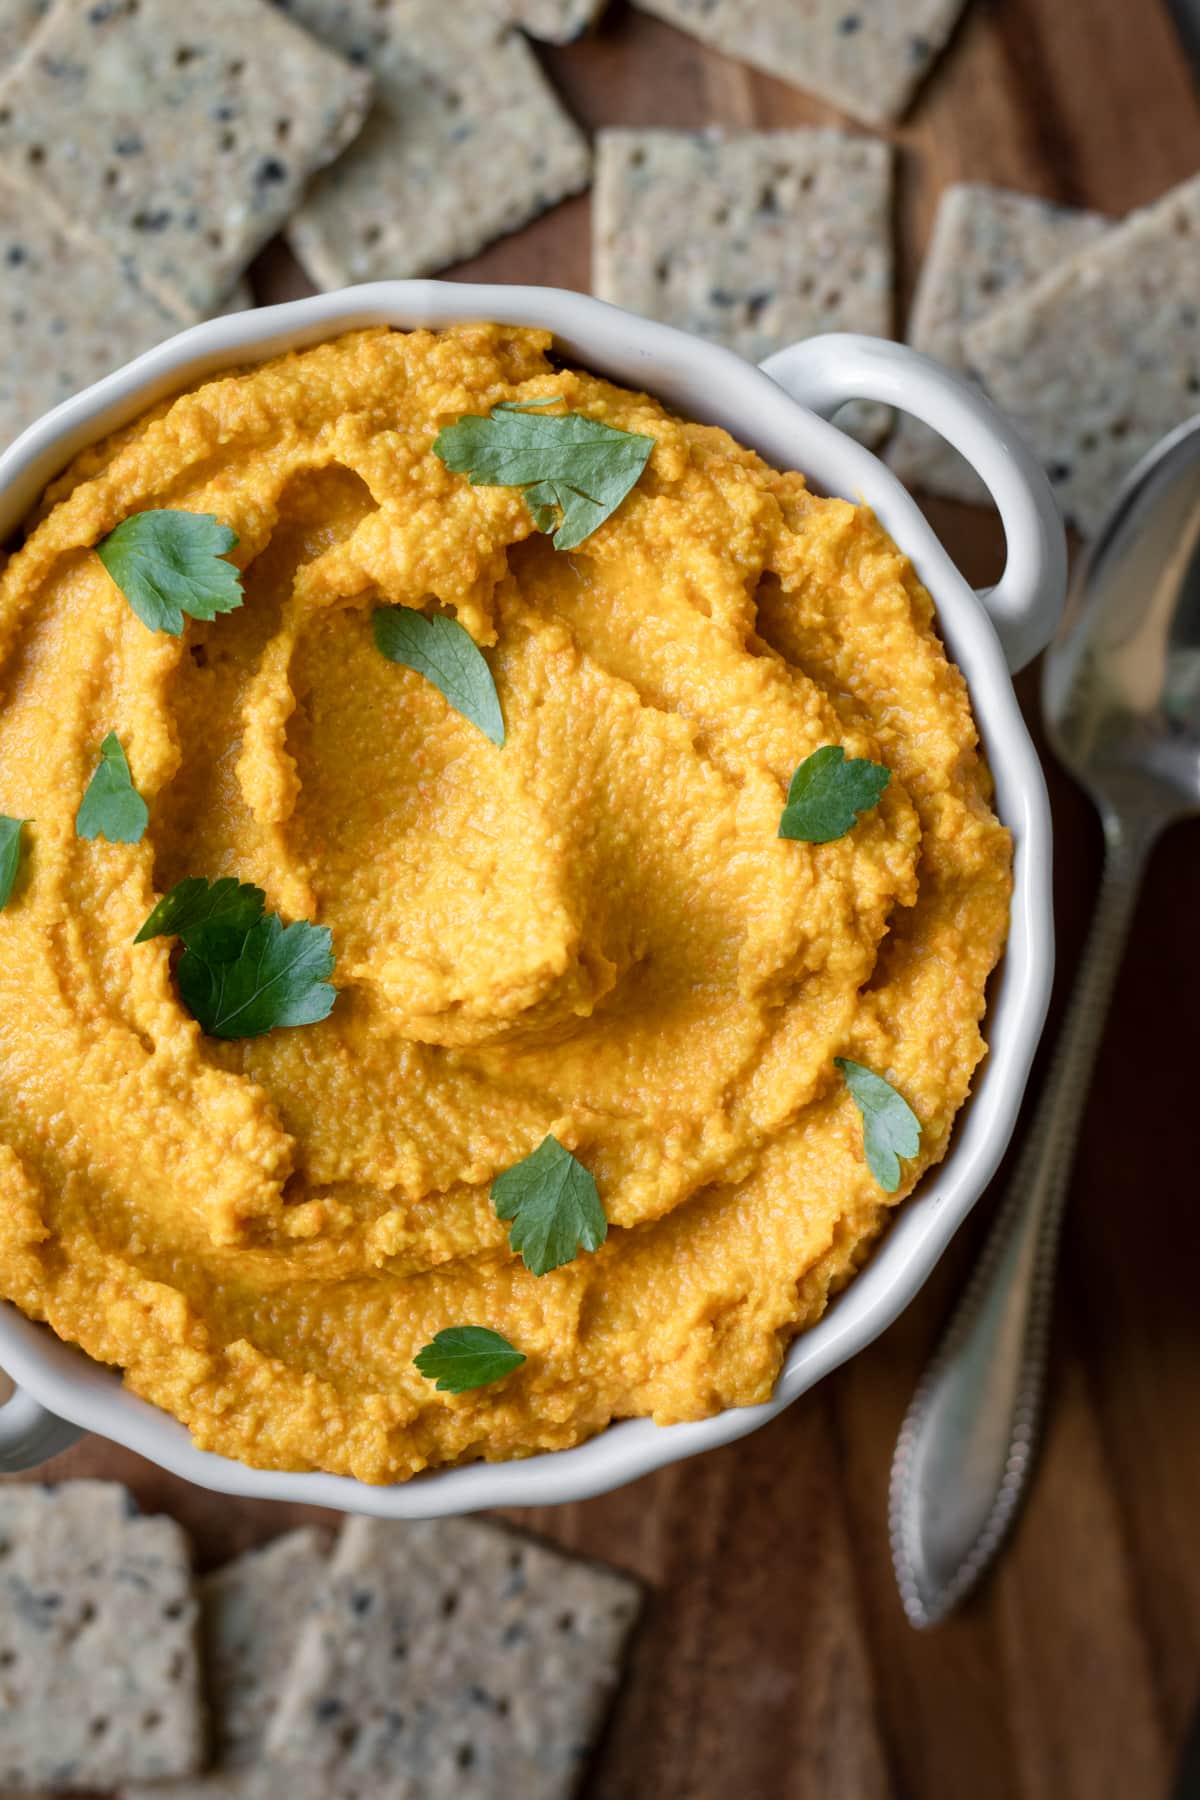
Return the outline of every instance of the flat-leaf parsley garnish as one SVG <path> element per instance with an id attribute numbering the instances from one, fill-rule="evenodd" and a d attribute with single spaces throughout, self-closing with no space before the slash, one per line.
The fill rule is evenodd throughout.
<path id="1" fill-rule="evenodd" d="M 454 472 L 466 474 L 473 485 L 521 487 L 538 530 L 552 535 L 556 550 L 576 548 L 614 512 L 639 479 L 654 447 L 654 437 L 624 431 L 579 413 L 548 413 L 536 410 L 562 397 L 547 396 L 529 402 L 499 402 L 489 415 L 465 415 L 440 432 L 433 446 L 435 454 Z"/>
<path id="2" fill-rule="evenodd" d="M 857 1062 L 837 1056 L 835 1062 L 862 1117 L 866 1160 L 873 1176 L 884 1191 L 890 1194 L 898 1190 L 901 1180 L 900 1158 L 911 1158 L 919 1152 L 921 1131 L 920 1121 L 904 1099 L 886 1080 Z"/>
<path id="3" fill-rule="evenodd" d="M 859 815 L 876 807 L 890 780 L 890 770 L 867 759 L 847 759 L 840 744 L 820 748 L 799 764 L 792 777 L 778 832 L 781 838 L 826 844 L 847 834 L 855 825 Z"/>
<path id="4" fill-rule="evenodd" d="M 212 881 L 199 877 L 188 877 L 177 883 L 157 904 L 133 940 L 138 944 L 160 936 L 178 936 L 187 948 L 208 961 L 224 961 L 237 957 L 251 928 L 262 918 L 266 898 L 262 888 L 227 877 Z"/>
<path id="5" fill-rule="evenodd" d="M 21 837 L 23 828 L 30 820 L 0 815 L 0 911 L 6 906 L 11 895 L 21 860 Z"/>
<path id="6" fill-rule="evenodd" d="M 232 529 L 218 522 L 215 516 L 160 508 L 130 515 L 97 545 L 97 553 L 108 572 L 142 622 L 152 630 L 180 634 L 184 627 L 184 614 L 205 622 L 243 605 L 240 571 L 224 557 L 239 541 Z"/>
<path id="7" fill-rule="evenodd" d="M 525 1355 L 518 1351 L 499 1333 L 489 1328 L 477 1326 L 459 1326 L 442 1329 L 414 1358 L 414 1365 L 426 1379 L 436 1380 L 437 1391 L 461 1394 L 500 1380 L 525 1362 Z"/>
<path id="8" fill-rule="evenodd" d="M 579 1250 L 596 1251 L 606 1238 L 607 1221 L 593 1175 L 550 1134 L 530 1156 L 492 1179 L 491 1195 L 497 1218 L 511 1222 L 510 1247 L 521 1254 L 526 1267 L 538 1277 L 573 1260 Z"/>
<path id="9" fill-rule="evenodd" d="M 138 933 L 135 943 L 162 935 L 178 935 L 185 946 L 174 973 L 185 1005 L 208 1035 L 226 1039 L 256 1037 L 276 1028 L 311 1024 L 327 1017 L 337 996 L 327 979 L 334 969 L 330 930 L 300 920 L 286 927 L 276 913 L 262 913 L 265 899 L 262 889 L 227 878 L 212 883 L 189 877 L 161 899 Z"/>
<path id="10" fill-rule="evenodd" d="M 377 608 L 372 618 L 376 646 L 389 660 L 413 669 L 432 683 L 456 711 L 473 723 L 494 745 L 503 746 L 505 737 L 504 723 L 493 677 L 484 656 L 463 626 L 442 614 L 427 616 L 405 605 Z"/>
<path id="11" fill-rule="evenodd" d="M 148 823 L 148 807 L 134 788 L 127 758 L 115 731 L 110 731 L 102 742 L 100 760 L 91 778 L 76 816 L 75 827 L 77 836 L 89 840 L 101 836 L 110 842 L 139 843 Z"/>

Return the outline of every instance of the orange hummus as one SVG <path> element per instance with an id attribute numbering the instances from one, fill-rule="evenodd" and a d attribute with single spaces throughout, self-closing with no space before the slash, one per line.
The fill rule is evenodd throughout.
<path id="1" fill-rule="evenodd" d="M 1005 941 L 1011 842 L 993 814 L 965 684 L 936 637 L 930 600 L 907 562 L 864 507 L 818 497 L 717 430 L 677 420 L 653 400 L 550 361 L 545 334 L 482 326 L 438 333 L 367 331 L 198 387 L 83 456 L 52 490 L 0 578 L 0 811 L 31 820 L 19 882 L 0 920 L 0 1292 L 185 1422 L 200 1445 L 260 1467 L 336 1470 L 378 1484 L 470 1458 L 506 1459 L 573 1444 L 629 1414 L 677 1422 L 768 1397 L 786 1347 L 860 1265 L 895 1204 L 942 1154 L 980 1058 L 986 981 Z M 132 942 L 159 895 L 193 874 L 258 883 L 275 912 L 331 928 L 338 999 L 325 1021 L 240 1042 L 207 1038 L 179 1000 L 169 938 Z M 538 534 L 519 490 L 471 486 L 430 452 L 440 427 L 503 400 L 554 394 L 575 410 L 657 440 L 646 472 L 611 519 L 570 553 Z M 145 628 L 104 570 L 93 546 L 132 512 L 161 507 L 213 513 L 238 533 L 245 606 L 175 637 Z M 553 1133 L 593 1172 L 609 1224 L 604 1246 L 538 1279 L 511 1250 L 488 1185 Z M 498 749 L 418 674 L 378 653 L 371 613 L 381 602 L 449 613 L 486 651 L 508 733 Z M 882 801 L 838 841 L 812 845 L 776 835 L 792 770 L 827 743 L 893 771 Z M 891 1197 L 864 1160 L 863 1123 L 833 1058 L 855 1059 L 890 1080 L 921 1120 L 921 1149 Z M 461 1395 L 438 1392 L 412 1359 L 444 1327 L 470 1323 L 501 1331 L 527 1361 L 503 1382 Z M 140 844 L 80 840 L 73 823 L 103 737 L 116 729 L 151 820 Z"/>

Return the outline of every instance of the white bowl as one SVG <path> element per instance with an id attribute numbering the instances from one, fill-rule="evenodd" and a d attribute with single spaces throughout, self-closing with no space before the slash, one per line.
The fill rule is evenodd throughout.
<path id="1" fill-rule="evenodd" d="M 1011 933 L 987 1017 L 988 1058 L 945 1160 L 904 1204 L 874 1257 L 814 1327 L 792 1343 L 771 1401 L 664 1429 L 645 1419 L 621 1422 L 576 1448 L 500 1464 L 474 1463 L 384 1487 L 326 1474 L 261 1471 L 198 1449 L 181 1423 L 125 1390 L 117 1373 L 94 1362 L 6 1304 L 0 1304 L 0 1364 L 19 1386 L 0 1412 L 0 1469 L 33 1467 L 85 1430 L 96 1432 L 209 1489 L 404 1518 L 462 1513 L 491 1506 L 545 1504 L 586 1498 L 758 1428 L 879 1334 L 914 1296 L 993 1174 L 1012 1133 L 1048 1001 L 1053 961 L 1050 816 L 1042 773 L 1014 697 L 1010 674 L 1048 641 L 1062 607 L 1066 548 L 1054 499 L 1031 454 L 991 406 L 958 378 L 907 348 L 857 336 L 827 336 L 795 345 L 757 369 L 733 353 L 576 293 L 535 288 L 396 281 L 216 319 L 191 328 L 64 403 L 25 432 L 0 459 L 0 543 L 13 534 L 46 485 L 77 451 L 159 400 L 214 373 L 369 325 L 436 326 L 478 320 L 549 328 L 564 354 L 624 384 L 646 389 L 686 416 L 723 426 L 777 467 L 800 469 L 819 491 L 865 500 L 909 557 L 933 597 L 946 648 L 965 674 L 995 779 L 997 809 L 1016 840 Z M 879 460 L 826 421 L 852 397 L 880 401 L 921 417 L 957 446 L 987 483 L 1004 521 L 1008 561 L 1001 583 L 984 596 L 969 589 L 909 496 Z"/>

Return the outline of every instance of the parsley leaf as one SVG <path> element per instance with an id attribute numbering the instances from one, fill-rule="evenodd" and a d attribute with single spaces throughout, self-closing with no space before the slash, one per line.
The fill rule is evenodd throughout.
<path id="1" fill-rule="evenodd" d="M 285 927 L 276 913 L 260 918 L 247 932 L 236 955 L 215 961 L 189 945 L 177 965 L 176 976 L 183 1001 L 208 1035 L 221 1038 L 248 1038 L 262 1035 L 275 1028 L 315 1023 L 330 1014 L 337 992 L 326 980 L 334 968 L 330 931 L 301 920 Z"/>
<path id="2" fill-rule="evenodd" d="M 867 759 L 846 759 L 844 749 L 838 744 L 817 749 L 798 766 L 792 777 L 778 832 L 779 837 L 822 844 L 842 837 L 854 827 L 860 814 L 876 807 L 890 780 L 890 770 Z"/>
<path id="3" fill-rule="evenodd" d="M 921 1132 L 920 1121 L 904 1099 L 887 1081 L 862 1065 L 838 1056 L 835 1061 L 863 1118 L 865 1154 L 871 1173 L 884 1191 L 890 1194 L 896 1192 L 901 1182 L 900 1157 L 909 1158 L 918 1154 Z"/>
<path id="4" fill-rule="evenodd" d="M 510 1248 L 521 1253 L 526 1267 L 538 1277 L 573 1260 L 580 1248 L 595 1252 L 607 1237 L 607 1221 L 593 1175 L 550 1134 L 534 1153 L 493 1179 L 491 1195 L 497 1218 L 513 1222 L 509 1238 Z"/>
<path id="5" fill-rule="evenodd" d="M 548 414 L 526 409 L 543 406 L 559 396 L 548 396 L 535 401 L 498 403 L 489 416 L 465 415 L 439 433 L 432 449 L 450 470 L 467 474 L 471 484 L 522 487 L 537 529 L 552 536 L 556 550 L 574 549 L 609 517 L 639 480 L 655 444 L 653 437 L 623 431 L 579 413 Z"/>
<path id="6" fill-rule="evenodd" d="M 134 788 L 126 755 L 115 732 L 111 730 L 103 740 L 100 760 L 92 776 L 76 816 L 75 825 L 77 836 L 89 840 L 102 835 L 108 842 L 139 843 L 148 823 L 149 814 L 145 802 Z"/>
<path id="7" fill-rule="evenodd" d="M 265 895 L 261 888 L 226 876 L 215 881 L 192 877 L 178 882 L 156 905 L 133 940 L 137 944 L 166 934 L 179 937 L 185 948 L 175 971 L 182 999 L 208 1035 L 224 1038 L 254 1038 L 277 1027 L 310 1024 L 328 1016 L 337 995 L 326 979 L 334 969 L 330 930 L 301 921 L 285 927 L 277 914 L 264 914 Z"/>
<path id="8" fill-rule="evenodd" d="M 184 627 L 184 613 L 204 622 L 241 607 L 244 598 L 239 570 L 223 556 L 238 543 L 236 534 L 213 515 L 163 509 L 131 514 L 97 545 L 97 553 L 107 571 L 143 623 L 152 630 L 180 634 Z"/>
<path id="9" fill-rule="evenodd" d="M 504 723 L 492 673 L 483 655 L 463 626 L 442 614 L 428 616 L 404 606 L 377 608 L 372 618 L 376 646 L 388 660 L 412 668 L 431 682 L 458 712 L 481 730 L 492 743 L 502 747 L 505 740 Z"/>
<path id="10" fill-rule="evenodd" d="M 6 906 L 11 895 L 20 864 L 21 854 L 21 836 L 23 827 L 29 820 L 0 815 L 0 911 Z"/>
<path id="11" fill-rule="evenodd" d="M 481 1326 L 460 1326 L 443 1329 L 414 1357 L 414 1365 L 426 1379 L 436 1379 L 437 1391 L 459 1394 L 490 1384 L 506 1376 L 525 1362 L 526 1358 L 496 1331 Z"/>
<path id="12" fill-rule="evenodd" d="M 239 955 L 250 930 L 262 917 L 266 897 L 262 889 L 229 876 L 211 882 L 201 877 L 181 879 L 156 905 L 133 941 L 138 944 L 166 934 L 180 937 L 186 948 L 209 962 L 231 961 Z"/>

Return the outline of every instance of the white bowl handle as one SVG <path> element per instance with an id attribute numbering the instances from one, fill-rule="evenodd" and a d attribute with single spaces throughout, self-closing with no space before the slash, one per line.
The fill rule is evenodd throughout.
<path id="1" fill-rule="evenodd" d="M 0 1405 L 0 1473 L 14 1473 L 35 1467 L 68 1447 L 82 1435 L 80 1428 L 63 1420 L 45 1408 L 24 1389 L 15 1386 L 13 1393 Z"/>
<path id="2" fill-rule="evenodd" d="M 909 347 L 857 334 L 830 334 L 799 342 L 772 355 L 760 367 L 801 405 L 827 419 L 850 400 L 873 400 L 916 416 L 950 442 L 970 462 L 990 492 L 1000 514 L 1006 535 L 1007 561 L 1000 583 L 980 595 L 1000 638 L 1010 669 L 1015 672 L 1046 646 L 1057 624 L 1065 596 L 1067 569 L 1065 533 L 1047 477 L 1017 431 L 971 383 Z"/>

